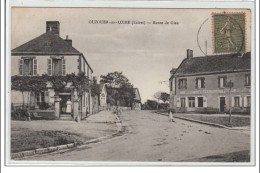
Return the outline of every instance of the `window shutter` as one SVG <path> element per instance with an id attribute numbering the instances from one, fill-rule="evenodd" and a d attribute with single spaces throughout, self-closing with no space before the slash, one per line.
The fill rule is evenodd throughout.
<path id="1" fill-rule="evenodd" d="M 185 107 L 189 107 L 189 102 L 188 97 L 185 97 Z"/>
<path id="2" fill-rule="evenodd" d="M 231 107 L 234 107 L 234 97 L 232 97 L 231 100 Z"/>
<path id="3" fill-rule="evenodd" d="M 185 89 L 187 89 L 187 79 L 183 81 L 185 81 Z"/>
<path id="4" fill-rule="evenodd" d="M 180 78 L 178 81 L 178 87 L 180 90 Z"/>
<path id="5" fill-rule="evenodd" d="M 207 97 L 203 97 L 203 106 L 204 108 L 207 107 Z"/>
<path id="6" fill-rule="evenodd" d="M 47 66 L 48 70 L 47 68 L 47 73 L 50 77 L 52 74 L 52 59 L 51 58 L 47 60 L 48 62 L 47 61 L 48 67 Z"/>
<path id="7" fill-rule="evenodd" d="M 198 78 L 194 79 L 196 80 L 196 88 L 198 88 Z"/>
<path id="8" fill-rule="evenodd" d="M 220 77 L 218 77 L 218 88 L 220 88 Z"/>
<path id="9" fill-rule="evenodd" d="M 19 62 L 19 75 L 23 75 L 23 59 L 20 59 Z"/>
<path id="10" fill-rule="evenodd" d="M 242 107 L 242 96 L 239 96 L 239 107 Z"/>
<path id="11" fill-rule="evenodd" d="M 223 86 L 226 87 L 227 85 L 227 77 L 224 77 L 223 82 Z"/>
<path id="12" fill-rule="evenodd" d="M 203 78 L 202 81 L 202 88 L 205 88 L 205 78 Z"/>
<path id="13" fill-rule="evenodd" d="M 62 59 L 62 74 L 63 76 L 66 75 L 66 60 L 64 59 Z"/>
<path id="14" fill-rule="evenodd" d="M 195 107 L 198 107 L 198 97 L 195 97 Z"/>
<path id="15" fill-rule="evenodd" d="M 37 75 L 37 67 L 38 69 L 37 59 L 33 59 L 33 75 Z"/>
<path id="16" fill-rule="evenodd" d="M 244 107 L 248 107 L 247 98 L 247 96 L 244 96 Z"/>

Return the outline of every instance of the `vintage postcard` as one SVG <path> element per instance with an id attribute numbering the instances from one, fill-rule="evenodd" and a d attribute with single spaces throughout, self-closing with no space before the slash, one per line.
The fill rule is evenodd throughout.
<path id="1" fill-rule="evenodd" d="M 255 60 L 252 41 L 252 18 L 253 14 L 251 8 L 95 8 L 91 7 L 69 8 L 11 7 L 10 72 L 10 96 L 8 122 L 10 127 L 7 150 L 9 161 L 16 164 L 28 162 L 32 164 L 43 163 L 83 164 L 112 163 L 116 164 L 121 162 L 157 165 L 251 165 L 255 164 L 254 133 L 255 114 L 254 99 L 254 69 L 252 64 Z"/>

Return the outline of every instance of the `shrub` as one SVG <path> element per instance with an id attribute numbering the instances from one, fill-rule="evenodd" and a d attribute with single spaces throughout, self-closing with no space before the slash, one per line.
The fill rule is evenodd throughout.
<path id="1" fill-rule="evenodd" d="M 11 119 L 14 120 L 23 120 L 24 121 L 28 119 L 29 118 L 29 114 L 28 114 L 27 110 L 23 109 L 17 109 L 11 113 Z"/>
<path id="2" fill-rule="evenodd" d="M 45 110 L 49 108 L 50 107 L 48 103 L 42 102 L 41 104 L 40 102 L 39 109 Z"/>
<path id="3" fill-rule="evenodd" d="M 219 113 L 219 109 L 217 108 L 208 107 L 204 109 L 204 113 L 207 114 L 214 114 Z"/>

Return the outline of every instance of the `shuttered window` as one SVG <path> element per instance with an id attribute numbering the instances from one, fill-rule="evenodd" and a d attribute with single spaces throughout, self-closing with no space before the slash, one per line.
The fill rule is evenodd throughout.
<path id="1" fill-rule="evenodd" d="M 23 59 L 20 59 L 19 62 L 19 75 L 23 75 Z"/>
<path id="2" fill-rule="evenodd" d="M 179 79 L 179 89 L 187 89 L 187 79 Z"/>
<path id="3" fill-rule="evenodd" d="M 48 67 L 47 66 L 48 70 L 47 68 L 47 73 L 50 77 L 52 74 L 52 59 L 51 58 L 47 60 L 48 62 L 47 61 Z"/>
<path id="4" fill-rule="evenodd" d="M 66 75 L 66 60 L 64 59 L 62 59 L 62 74 L 63 76 Z"/>
<path id="5" fill-rule="evenodd" d="M 219 88 L 223 88 L 226 87 L 227 79 L 227 77 L 225 76 L 219 76 L 218 79 L 218 86 Z"/>
<path id="6" fill-rule="evenodd" d="M 251 81 L 250 74 L 246 74 L 245 77 L 245 86 L 250 86 L 251 85 Z"/>
<path id="7" fill-rule="evenodd" d="M 198 77 L 200 78 L 196 78 L 196 88 L 205 88 L 205 78 L 203 77 Z"/>
<path id="8" fill-rule="evenodd" d="M 37 75 L 37 67 L 38 69 L 37 59 L 33 59 L 33 75 Z"/>

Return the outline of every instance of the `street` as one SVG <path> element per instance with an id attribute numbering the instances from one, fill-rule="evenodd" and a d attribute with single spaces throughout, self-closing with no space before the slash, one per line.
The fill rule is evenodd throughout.
<path id="1" fill-rule="evenodd" d="M 125 111 L 119 116 L 126 131 L 124 134 L 98 143 L 91 143 L 86 149 L 74 149 L 74 150 L 62 153 L 52 153 L 45 155 L 28 158 L 25 160 L 37 160 L 60 161 L 150 161 L 177 162 L 190 160 L 195 161 L 204 157 L 242 151 L 250 151 L 250 132 L 248 131 L 229 130 L 191 122 L 178 119 L 174 119 L 176 122 L 169 122 L 168 117 L 147 111 L 139 111 Z"/>

